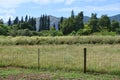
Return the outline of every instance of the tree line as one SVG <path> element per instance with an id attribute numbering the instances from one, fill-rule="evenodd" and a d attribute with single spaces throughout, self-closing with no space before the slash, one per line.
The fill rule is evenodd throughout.
<path id="1" fill-rule="evenodd" d="M 84 23 L 83 18 L 84 20 L 84 15 L 82 11 L 76 15 L 75 15 L 73 10 L 71 11 L 71 15 L 70 17 L 66 19 L 63 17 L 61 17 L 59 22 L 58 23 L 58 30 L 55 29 L 55 24 L 52 26 L 50 26 L 50 16 L 45 15 L 41 15 L 39 19 L 39 29 L 40 30 L 36 31 L 36 18 L 26 15 L 25 17 L 22 16 L 20 20 L 19 17 L 17 17 L 13 20 L 12 21 L 10 17 L 7 23 L 7 25 L 5 25 L 3 19 L 0 19 L 0 35 L 13 36 L 35 36 L 33 35 L 42 36 L 50 36 L 50 35 L 54 36 L 71 35 L 88 35 L 101 33 L 108 34 L 120 34 L 120 23 L 114 20 L 111 21 L 109 17 L 107 15 L 103 15 L 99 18 L 98 18 L 96 13 L 92 13 L 90 18 L 88 22 L 86 23 Z"/>
<path id="2" fill-rule="evenodd" d="M 90 18 L 88 22 L 86 23 L 83 22 L 83 18 L 84 18 L 83 12 L 77 13 L 79 14 L 75 16 L 74 13 L 74 11 L 71 12 L 71 17 L 70 17 L 61 23 L 61 26 L 60 26 L 63 33 L 65 35 L 71 34 L 72 35 L 87 35 L 95 33 L 107 33 L 105 34 L 113 33 L 120 34 L 120 23 L 117 21 L 113 20 L 111 21 L 109 17 L 107 15 L 103 15 L 99 18 L 98 18 L 96 13 L 92 13 Z"/>

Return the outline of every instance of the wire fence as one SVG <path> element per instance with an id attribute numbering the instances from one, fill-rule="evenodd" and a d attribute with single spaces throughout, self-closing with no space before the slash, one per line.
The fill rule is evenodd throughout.
<path id="1" fill-rule="evenodd" d="M 57 50 L 50 50 L 46 48 L 45 49 L 37 48 L 25 48 L 23 52 L 23 49 L 10 49 L 11 51 L 8 50 L 3 48 L 0 48 L 0 67 L 16 67 L 31 68 L 47 70 L 54 70 L 54 71 L 58 70 L 71 71 L 77 71 L 86 73 L 87 72 L 92 72 L 107 73 L 120 74 L 120 56 L 119 51 L 115 51 L 115 53 L 111 52 L 111 49 L 110 51 L 105 49 L 100 49 L 103 51 L 98 52 L 96 49 L 92 48 L 86 48 L 76 49 L 74 53 L 69 49 L 66 48 L 66 49 L 60 51 L 56 49 Z"/>

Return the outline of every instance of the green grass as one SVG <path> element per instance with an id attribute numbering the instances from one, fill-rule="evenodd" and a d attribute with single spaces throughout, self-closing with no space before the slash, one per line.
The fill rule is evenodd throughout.
<path id="1" fill-rule="evenodd" d="M 97 45 L 89 44 L 78 44 L 76 45 L 43 45 L 37 46 L 39 45 L 29 46 L 30 45 L 24 46 L 26 45 L 20 46 L 0 46 L 0 67 L 4 67 L 8 66 L 15 67 L 19 67 L 28 68 L 37 69 L 38 65 L 37 60 L 38 57 L 37 52 L 38 48 L 40 48 L 40 70 L 47 71 L 53 71 L 60 70 L 69 72 L 70 71 L 83 72 L 83 48 L 87 47 L 87 71 L 90 72 L 95 73 L 93 72 L 115 74 L 120 75 L 120 49 L 120 45 L 114 44 L 115 45 L 102 44 L 104 45 L 96 44 Z"/>
<path id="2" fill-rule="evenodd" d="M 22 37 L 24 36 L 15 37 L 7 36 L 9 37 L 1 36 L 0 37 L 0 45 L 44 45 L 55 44 L 59 44 L 57 45 L 62 44 L 70 44 L 68 45 L 75 44 L 120 44 L 120 36 L 61 36 L 57 37 L 59 36 L 53 37 L 50 36 L 46 37 L 41 37 L 37 36 L 31 37 Z"/>
<path id="3" fill-rule="evenodd" d="M 32 69 L 28 69 L 14 68 L 0 68 L 0 79 L 3 80 L 13 79 L 14 77 L 14 80 L 28 80 L 26 79 L 35 80 L 74 80 L 72 79 L 77 80 L 120 80 L 120 76 L 118 75 L 100 74 L 88 74 L 90 73 L 85 74 L 81 72 L 76 72 L 72 71 L 72 72 L 56 71 L 53 72 L 49 71 L 40 71 Z"/>

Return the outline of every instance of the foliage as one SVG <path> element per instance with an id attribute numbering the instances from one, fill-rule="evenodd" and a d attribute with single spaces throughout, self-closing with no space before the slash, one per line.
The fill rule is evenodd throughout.
<path id="1" fill-rule="evenodd" d="M 77 31 L 77 35 L 90 35 L 92 31 L 92 29 L 87 25 L 85 25 L 84 29 L 79 29 L 81 30 Z"/>
<path id="2" fill-rule="evenodd" d="M 35 27 L 31 25 L 27 22 L 24 22 L 19 25 L 20 27 L 20 29 L 24 29 L 35 30 L 34 28 Z"/>
<path id="3" fill-rule="evenodd" d="M 50 30 L 50 17 L 46 15 L 41 15 L 39 22 L 40 24 L 39 23 L 40 30 Z"/>
<path id="4" fill-rule="evenodd" d="M 98 32 L 98 21 L 97 14 L 94 14 L 92 13 L 91 17 L 88 23 L 88 26 L 90 26 L 92 30 L 92 34 L 94 32 Z"/>
<path id="5" fill-rule="evenodd" d="M 55 31 L 55 26 L 52 26 L 50 29 L 50 31 Z"/>
<path id="6" fill-rule="evenodd" d="M 114 20 L 113 20 L 111 24 L 111 30 L 114 31 L 115 31 L 119 28 L 120 28 L 119 22 L 118 22 Z"/>
<path id="7" fill-rule="evenodd" d="M 17 16 L 14 21 L 13 24 L 18 24 L 19 23 L 19 19 L 18 16 Z"/>
<path id="8" fill-rule="evenodd" d="M 77 30 L 82 29 L 84 28 L 83 16 L 83 12 L 81 10 L 80 14 L 79 12 L 75 19 L 75 31 L 79 31 Z"/>
<path id="9" fill-rule="evenodd" d="M 108 30 L 109 32 L 111 29 L 111 23 L 109 17 L 106 15 L 102 15 L 100 19 L 99 18 L 98 26 L 99 24 L 99 29 L 100 31 L 104 29 Z"/>
<path id="10" fill-rule="evenodd" d="M 75 36 L 76 34 L 75 30 L 74 32 L 73 30 L 70 34 L 70 36 Z"/>
<path id="11" fill-rule="evenodd" d="M 51 36 L 63 36 L 63 33 L 60 31 L 51 31 Z"/>
<path id="12" fill-rule="evenodd" d="M 3 19 L 0 19 L 0 24 L 4 24 L 4 23 Z"/>
<path id="13" fill-rule="evenodd" d="M 110 31 L 112 32 L 104 31 L 99 32 L 102 34 L 100 35 L 108 35 L 115 36 L 116 34 L 116 32 L 114 32 Z"/>
<path id="14" fill-rule="evenodd" d="M 8 22 L 8 26 L 11 26 L 12 24 L 11 18 L 9 18 Z"/>
<path id="15" fill-rule="evenodd" d="M 71 17 L 70 17 L 66 20 L 63 21 L 61 25 L 61 29 L 64 35 L 70 34 L 70 33 L 74 31 L 78 31 L 79 29 L 83 29 L 84 28 L 83 19 L 83 12 L 80 12 L 75 18 L 74 15 L 73 10 L 71 13 Z"/>
<path id="16" fill-rule="evenodd" d="M 68 35 L 75 35 L 73 36 L 80 35 L 88 35 L 92 34 L 96 35 L 94 34 L 107 35 L 113 35 L 120 34 L 120 29 L 119 31 L 120 25 L 120 23 L 114 20 L 112 21 L 110 21 L 109 17 L 107 15 L 103 15 L 99 18 L 97 18 L 97 14 L 92 13 L 91 16 L 90 21 L 89 19 L 88 23 L 84 23 L 83 21 L 84 15 L 83 17 L 83 13 L 82 11 L 76 15 L 74 15 L 74 11 L 72 9 L 71 14 L 71 15 L 68 19 L 64 19 L 64 17 L 61 17 L 58 23 L 58 29 L 57 27 L 58 31 L 55 29 L 57 26 L 55 24 L 57 23 L 52 23 L 53 25 L 51 26 L 50 27 L 51 23 L 50 16 L 45 15 L 41 15 L 41 16 L 38 22 L 39 22 L 38 26 L 39 31 L 37 33 L 36 30 L 36 18 L 26 15 L 25 17 L 22 16 L 20 21 L 18 16 L 12 21 L 10 17 L 8 21 L 6 24 L 3 24 L 4 23 L 3 19 L 0 19 L 0 35 L 4 35 L 7 36 L 5 35 L 14 36 L 19 36 L 17 35 L 23 36 L 21 35 L 25 36 L 27 33 L 27 31 L 29 35 L 30 33 L 30 36 L 51 36 Z M 5 25 L 7 24 L 8 26 Z M 1 25 L 2 24 L 2 27 Z"/>
<path id="17" fill-rule="evenodd" d="M 30 30 L 28 29 L 24 29 L 22 30 L 18 30 L 17 33 L 18 36 L 32 36 L 32 34 Z"/>
<path id="18" fill-rule="evenodd" d="M 60 31 L 53 30 L 49 31 L 48 30 L 45 30 L 38 32 L 38 35 L 41 36 L 63 36 L 63 33 Z"/>
<path id="19" fill-rule="evenodd" d="M 60 36 L 63 34 L 60 32 L 56 32 L 42 31 L 42 33 L 35 33 L 34 31 L 35 36 L 37 34 L 38 36 L 36 37 L 24 37 L 23 33 L 28 36 L 34 35 L 33 34 L 33 32 L 29 32 L 29 35 L 28 32 L 23 30 L 24 31 L 19 34 L 23 36 L 15 37 L 0 37 L 0 45 L 19 45 L 17 44 L 21 45 L 25 44 L 28 45 L 30 44 L 35 45 L 39 45 L 44 44 L 42 45 L 51 44 L 120 44 L 120 36 L 108 36 L 110 35 L 106 36 L 108 35 L 104 36 L 99 36 L 101 35 L 97 36 Z M 114 35 L 114 33 L 113 34 L 112 32 L 108 34 L 112 35 L 110 34 Z M 51 35 L 48 36 L 48 34 L 50 34 L 51 32 Z M 40 37 L 39 36 L 43 36 L 45 37 Z M 43 34 L 43 32 L 45 33 L 47 34 Z M 51 37 L 54 36 L 56 37 Z"/>
<path id="20" fill-rule="evenodd" d="M 75 30 L 75 20 L 72 18 L 70 18 L 66 20 L 61 24 L 62 31 L 64 35 L 66 35 L 70 33 Z"/>
<path id="21" fill-rule="evenodd" d="M 4 24 L 0 24 L 0 35 L 7 35 L 8 33 L 8 27 L 3 25 Z"/>
<path id="22" fill-rule="evenodd" d="M 120 34 L 120 28 L 116 28 L 116 33 L 119 34 Z"/>

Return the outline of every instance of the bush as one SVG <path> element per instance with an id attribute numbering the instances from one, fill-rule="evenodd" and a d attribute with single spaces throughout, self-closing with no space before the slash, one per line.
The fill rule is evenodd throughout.
<path id="1" fill-rule="evenodd" d="M 116 31 L 117 34 L 120 34 L 120 28 L 117 28 Z"/>
<path id="2" fill-rule="evenodd" d="M 25 29 L 23 30 L 19 30 L 17 31 L 17 35 L 22 36 L 32 36 L 33 35 L 31 31 L 29 29 Z"/>
<path id="3" fill-rule="evenodd" d="M 0 35 L 7 35 L 8 33 L 8 27 L 3 25 L 4 24 L 0 24 Z"/>
<path id="4" fill-rule="evenodd" d="M 63 36 L 63 33 L 60 31 L 52 31 L 45 30 L 38 32 L 38 35 L 41 36 Z"/>
<path id="5" fill-rule="evenodd" d="M 39 36 L 50 36 L 50 31 L 46 30 L 43 30 L 39 32 Z"/>
<path id="6" fill-rule="evenodd" d="M 87 25 L 85 25 L 84 29 L 81 29 L 77 31 L 77 35 L 87 35 L 91 34 L 92 29 Z"/>
<path id="7" fill-rule="evenodd" d="M 71 34 L 70 32 L 70 36 L 75 36 L 76 34 L 75 30 L 74 32 L 73 30 Z"/>
<path id="8" fill-rule="evenodd" d="M 60 31 L 51 31 L 51 36 L 63 36 L 63 33 Z"/>
<path id="9" fill-rule="evenodd" d="M 51 44 L 70 44 L 68 45 L 75 44 L 120 44 L 120 36 L 58 36 L 54 37 L 50 36 L 44 37 L 36 37 L 38 36 L 34 37 L 27 37 L 23 36 L 15 37 L 7 37 L 3 36 L 1 37 L 0 38 L 0 45 L 44 45 L 48 44 L 46 45 Z"/>
<path id="10" fill-rule="evenodd" d="M 104 31 L 99 33 L 101 33 L 101 35 L 108 35 L 115 36 L 116 34 L 116 32 L 114 32 L 110 31 L 112 32 Z"/>

